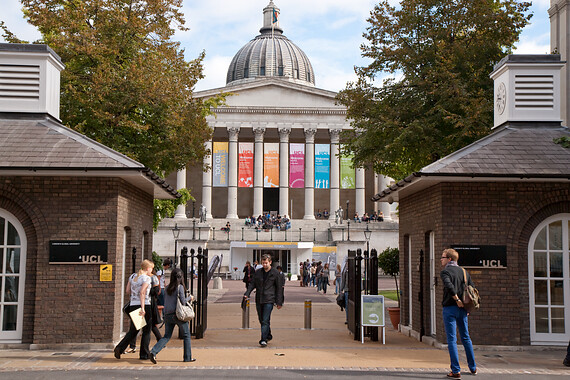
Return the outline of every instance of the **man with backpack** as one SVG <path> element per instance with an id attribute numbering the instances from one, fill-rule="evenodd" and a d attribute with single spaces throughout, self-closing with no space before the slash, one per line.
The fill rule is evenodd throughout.
<path id="1" fill-rule="evenodd" d="M 474 285 L 468 273 L 457 264 L 459 256 L 458 252 L 453 249 L 447 249 L 442 252 L 441 263 L 443 269 L 440 274 L 443 283 L 444 289 L 442 305 L 443 305 L 443 318 L 447 339 L 448 348 L 451 364 L 451 371 L 446 376 L 450 378 L 461 378 L 461 374 L 456 341 L 456 329 L 459 330 L 460 337 L 464 347 L 470 372 L 475 375 L 477 372 L 472 342 L 469 335 L 468 326 L 468 313 L 463 305 L 462 296 L 467 285 L 475 286 Z"/>

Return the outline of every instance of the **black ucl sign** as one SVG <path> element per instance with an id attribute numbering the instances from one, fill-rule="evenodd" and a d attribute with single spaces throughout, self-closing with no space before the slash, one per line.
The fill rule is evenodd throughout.
<path id="1" fill-rule="evenodd" d="M 507 251 L 506 246 L 482 245 L 452 245 L 451 248 L 455 249 L 459 254 L 459 259 L 458 264 L 465 267 L 488 268 L 507 268 Z"/>
<path id="2" fill-rule="evenodd" d="M 108 241 L 95 241 L 91 240 L 83 241 L 52 241 L 49 242 L 49 263 L 66 264 L 102 264 L 107 263 L 108 255 Z"/>

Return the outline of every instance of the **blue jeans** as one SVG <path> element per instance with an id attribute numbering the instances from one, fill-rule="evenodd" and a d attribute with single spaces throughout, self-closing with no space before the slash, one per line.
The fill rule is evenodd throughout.
<path id="1" fill-rule="evenodd" d="M 348 324 L 348 293 L 350 292 L 346 291 L 344 293 L 345 303 L 345 307 L 346 321 Z"/>
<path id="2" fill-rule="evenodd" d="M 473 348 L 468 329 L 468 315 L 464 308 L 453 305 L 454 306 L 443 306 L 443 317 L 445 329 L 447 337 L 447 341 L 451 364 L 450 368 L 453 373 L 460 373 L 460 368 L 456 339 L 456 329 L 458 329 L 462 343 L 464 347 L 470 371 L 476 371 L 476 366 Z"/>
<path id="3" fill-rule="evenodd" d="M 174 326 L 178 325 L 183 334 L 183 362 L 189 362 L 192 357 L 191 352 L 191 337 L 189 327 L 189 322 L 180 321 L 174 313 L 165 315 L 164 319 L 165 327 L 165 333 L 163 337 L 157 342 L 151 350 L 151 354 L 156 355 L 164 348 L 171 338 L 174 328 Z"/>
<path id="4" fill-rule="evenodd" d="M 267 341 L 272 339 L 270 324 L 271 313 L 273 309 L 273 303 L 266 303 L 262 304 L 256 303 L 256 307 L 259 321 L 261 326 L 261 341 Z"/>
<path id="5" fill-rule="evenodd" d="M 339 294 L 340 292 L 340 287 L 341 279 L 340 277 L 336 277 L 335 280 L 335 294 Z"/>

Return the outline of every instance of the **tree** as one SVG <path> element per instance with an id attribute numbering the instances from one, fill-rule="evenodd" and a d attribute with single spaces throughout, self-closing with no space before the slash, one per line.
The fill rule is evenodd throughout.
<path id="1" fill-rule="evenodd" d="M 163 176 L 188 164 L 202 164 L 205 151 L 204 142 L 211 137 L 212 132 L 205 120 L 210 108 L 200 100 L 193 98 L 192 91 L 195 84 L 202 76 L 202 63 L 204 53 L 189 62 L 185 61 L 184 52 L 179 43 L 171 39 L 177 29 L 183 31 L 185 20 L 181 12 L 182 0 L 21 0 L 26 19 L 41 32 L 42 38 L 39 42 L 47 44 L 60 55 L 66 67 L 61 76 L 61 117 L 64 124 L 138 161 Z M 6 29 L 4 25 L 0 25 L 9 41 L 14 42 L 18 39 Z"/>
<path id="2" fill-rule="evenodd" d="M 361 46 L 362 56 L 372 60 L 368 66 L 355 68 L 358 80 L 349 84 L 338 96 L 339 102 L 348 107 L 348 114 L 354 129 L 342 135 L 345 142 L 343 152 L 354 154 L 354 164 L 358 166 L 371 165 L 376 172 L 398 179 L 488 134 L 493 121 L 493 84 L 489 76 L 495 63 L 510 52 L 531 15 L 526 15 L 531 3 L 511 0 L 401 0 L 399 9 L 392 6 L 385 0 L 375 6 L 368 21 L 369 25 L 364 37 L 369 41 Z"/>
<path id="3" fill-rule="evenodd" d="M 398 303 L 398 307 L 400 307 L 400 298 L 398 286 L 398 277 L 400 272 L 399 265 L 399 248 L 392 248 L 388 247 L 378 255 L 378 266 L 385 273 L 383 274 L 391 276 L 394 278 L 396 286 L 396 291 Z"/>

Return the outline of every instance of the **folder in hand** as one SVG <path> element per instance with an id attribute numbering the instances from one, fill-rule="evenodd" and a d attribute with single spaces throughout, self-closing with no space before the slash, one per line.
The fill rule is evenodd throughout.
<path id="1" fill-rule="evenodd" d="M 135 326 L 137 330 L 139 330 L 145 326 L 146 326 L 146 323 L 145 316 L 140 314 L 141 310 L 141 308 L 137 308 L 129 313 L 129 315 Z"/>

